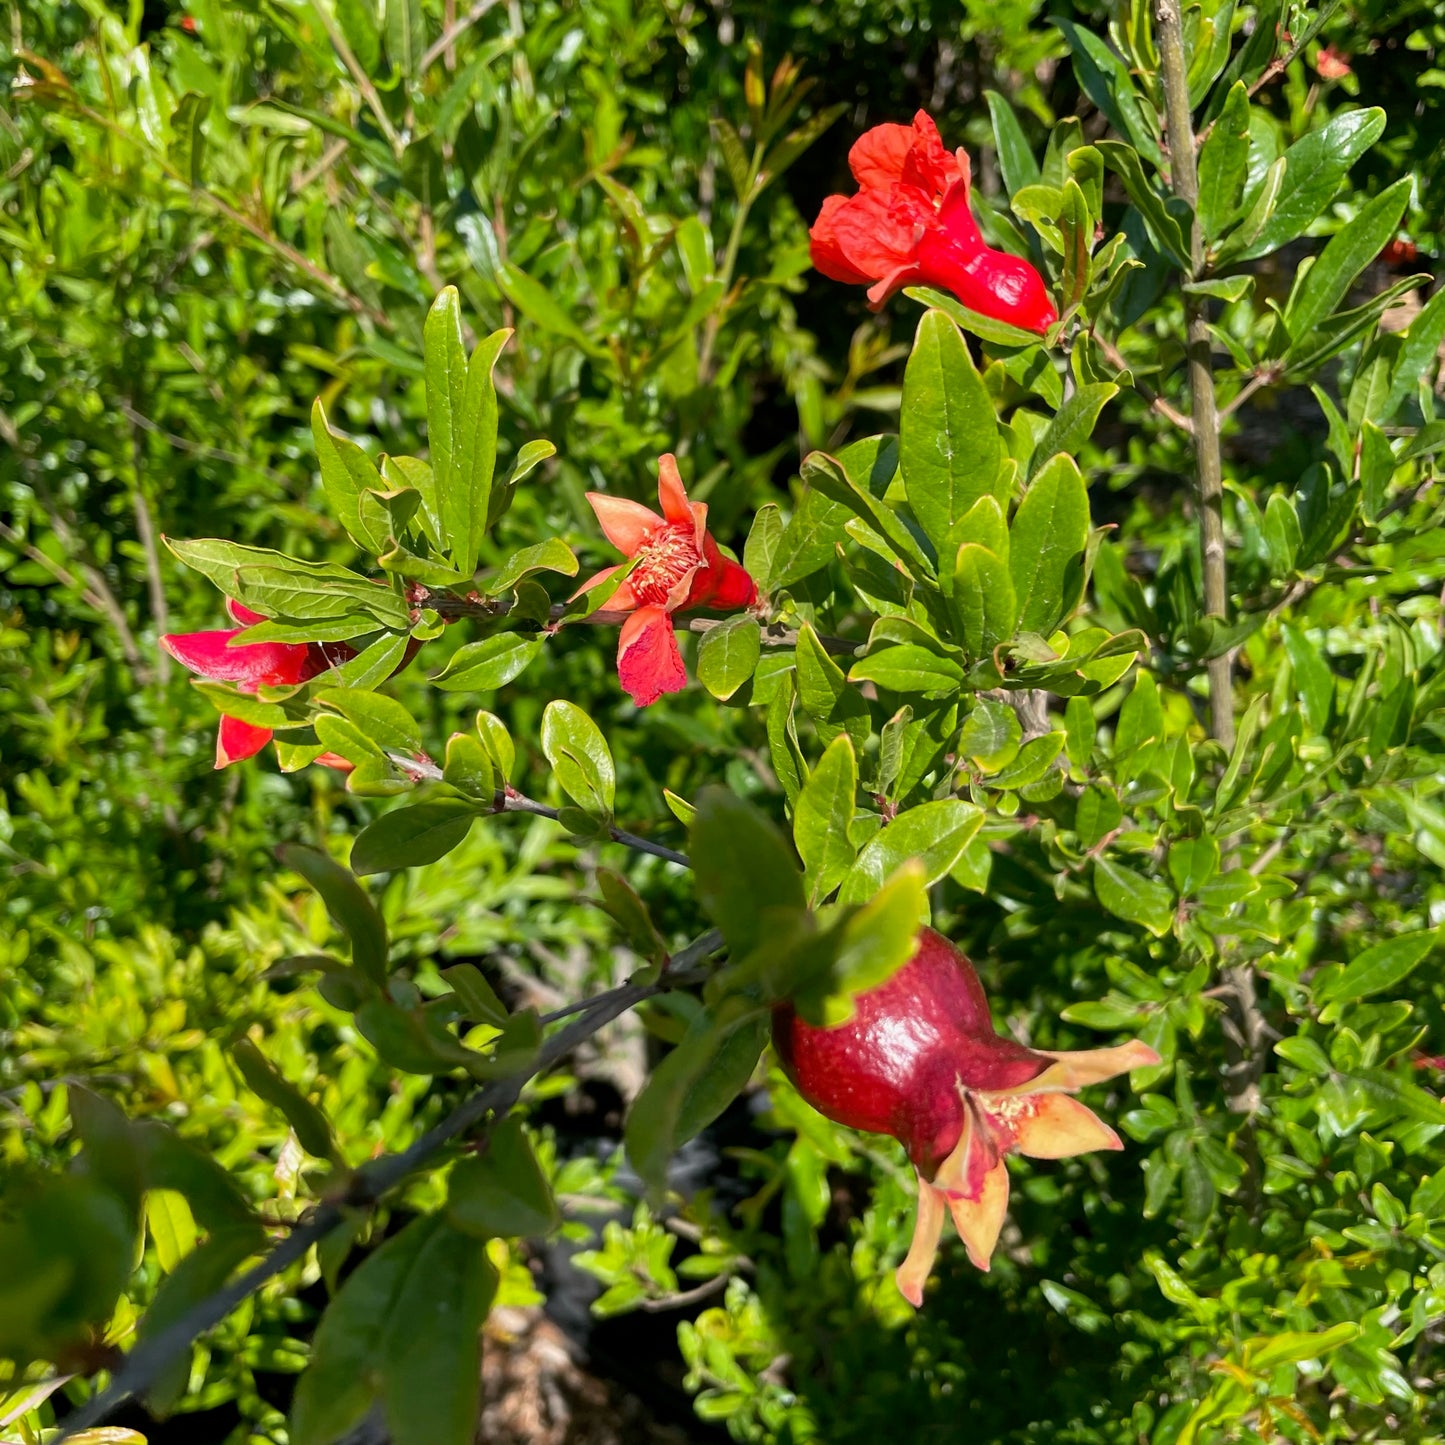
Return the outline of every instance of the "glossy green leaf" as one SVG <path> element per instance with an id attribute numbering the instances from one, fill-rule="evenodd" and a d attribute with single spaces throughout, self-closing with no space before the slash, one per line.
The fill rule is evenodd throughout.
<path id="1" fill-rule="evenodd" d="M 874 894 L 843 923 L 833 966 L 831 989 L 824 1006 L 824 1016 L 829 1025 L 841 1023 L 852 1014 L 852 998 L 881 985 L 906 964 L 916 950 L 919 926 L 928 919 L 924 861 L 913 857 L 896 870 Z"/>
<path id="2" fill-rule="evenodd" d="M 1353 959 L 1343 972 L 1326 985 L 1321 994 L 1331 1004 L 1352 1001 L 1397 988 L 1434 949 L 1437 942 L 1436 933 L 1432 930 L 1398 936 L 1370 946 Z"/>
<path id="3" fill-rule="evenodd" d="M 830 744 L 802 788 L 794 808 L 793 841 L 805 866 L 810 901 L 816 905 L 832 892 L 852 864 L 857 853 L 847 836 L 857 802 L 858 768 L 851 738 L 842 732 Z"/>
<path id="4" fill-rule="evenodd" d="M 351 868 L 361 876 L 422 866 L 436 861 L 463 843 L 478 814 L 476 803 L 461 799 L 439 798 L 409 805 L 381 815 L 363 829 L 356 837 L 351 854 Z"/>
<path id="5" fill-rule="evenodd" d="M 1027 477 L 1031 480 L 1052 457 L 1061 453 L 1073 457 L 1092 435 L 1103 408 L 1119 391 L 1114 383 L 1089 383 L 1077 388 L 1058 410 L 1036 445 L 1029 460 Z"/>
<path id="6" fill-rule="evenodd" d="M 448 691 L 492 691 L 513 680 L 537 657 L 543 645 L 540 639 L 519 633 L 505 632 L 464 645 L 453 654 L 443 671 L 433 679 L 437 686 Z"/>
<path id="7" fill-rule="evenodd" d="M 982 496 L 995 495 L 1003 472 L 1003 450 L 992 401 L 956 325 L 938 310 L 929 310 L 922 319 L 906 369 L 900 427 L 900 465 L 909 506 L 937 550 L 948 551 L 957 523 Z"/>
<path id="8" fill-rule="evenodd" d="M 954 570 L 951 606 L 958 630 L 958 639 L 969 657 L 976 660 L 989 656 L 998 645 L 1011 639 L 1018 621 L 1018 606 L 1013 577 L 1008 563 L 985 547 L 966 542 L 959 549 Z"/>
<path id="9" fill-rule="evenodd" d="M 487 579 L 485 586 L 488 595 L 497 596 L 513 588 L 523 579 L 539 571 L 557 572 L 570 578 L 578 573 L 578 560 L 570 547 L 558 538 L 550 538 L 544 541 L 521 549 L 512 555 L 493 577 Z"/>
<path id="10" fill-rule="evenodd" d="M 1297 238 L 1330 202 L 1348 170 L 1382 133 L 1386 119 L 1384 111 L 1376 108 L 1343 111 L 1293 144 L 1284 154 L 1284 172 L 1277 201 L 1266 224 L 1241 253 L 1241 259 L 1258 258 Z"/>
<path id="11" fill-rule="evenodd" d="M 668 1162 L 679 1147 L 716 1119 L 737 1097 L 752 1076 L 768 1034 L 767 1013 L 738 999 L 726 1000 L 717 1013 L 699 1012 L 680 1043 L 656 1068 L 629 1111 L 623 1136 L 628 1158 L 654 1198 L 660 1198 L 665 1188 Z"/>
<path id="12" fill-rule="evenodd" d="M 389 970 L 387 930 L 384 923 L 369 897 L 351 872 L 320 852 L 294 844 L 285 844 L 277 851 L 284 866 L 294 869 L 320 894 L 333 920 L 351 940 L 353 960 L 357 967 L 376 982 L 384 984 Z"/>
<path id="13" fill-rule="evenodd" d="M 1007 193 L 1011 196 L 1023 186 L 1037 183 L 1040 179 L 1039 167 L 1017 118 L 1007 99 L 996 91 L 989 90 L 985 92 L 991 120 L 1000 173 Z"/>
<path id="14" fill-rule="evenodd" d="M 965 722 L 959 740 L 959 752 L 971 760 L 985 773 L 994 773 L 1006 766 L 1016 757 L 1022 740 L 1022 730 L 1016 711 L 1006 703 L 992 698 L 978 698 Z"/>
<path id="15" fill-rule="evenodd" d="M 952 659 L 928 648 L 914 645 L 888 646 L 859 660 L 851 666 L 848 677 L 853 682 L 871 681 L 892 691 L 929 695 L 952 692 L 957 689 L 964 676 L 963 668 Z"/>
<path id="16" fill-rule="evenodd" d="M 1230 90 L 1226 101 L 1198 155 L 1198 181 L 1199 195 L 1196 213 L 1206 244 L 1212 243 L 1237 214 L 1242 203 L 1249 159 L 1249 99 L 1246 85 L 1237 82 Z"/>
<path id="17" fill-rule="evenodd" d="M 1402 402 L 1415 393 L 1423 376 L 1429 378 L 1445 336 L 1445 287 L 1440 287 L 1435 292 L 1411 321 L 1392 370 L 1389 391 L 1380 408 L 1380 416 L 1389 420 Z"/>
<path id="18" fill-rule="evenodd" d="M 1141 100 L 1126 65 L 1111 49 L 1103 37 L 1072 21 L 1054 15 L 1051 20 L 1064 34 L 1069 44 L 1076 78 L 1084 91 L 1120 134 L 1158 167 L 1164 164 L 1152 124 L 1146 120 Z"/>
<path id="19" fill-rule="evenodd" d="M 294 1132 L 302 1148 L 315 1157 L 340 1162 L 340 1157 L 329 1121 L 321 1110 L 279 1073 L 257 1044 L 249 1038 L 242 1038 L 232 1045 L 231 1054 L 250 1090 L 282 1114 Z"/>
<path id="20" fill-rule="evenodd" d="M 717 624 L 704 633 L 698 648 L 697 677 L 712 695 L 722 700 L 728 699 L 752 677 L 761 655 L 761 636 L 758 622 L 753 616 L 743 615 Z"/>
<path id="21" fill-rule="evenodd" d="M 498 407 L 493 369 L 512 332 L 502 329 L 479 342 L 468 363 L 453 462 L 445 490 L 438 476 L 438 496 L 443 520 L 452 548 L 452 560 L 458 571 L 470 575 L 475 569 L 489 520 L 497 452 Z"/>
<path id="22" fill-rule="evenodd" d="M 167 538 L 167 546 L 186 565 L 208 576 L 225 595 L 264 615 L 295 620 L 346 618 L 361 610 L 381 623 L 403 632 L 410 626 L 407 605 L 389 586 L 374 584 L 355 572 L 335 564 L 306 562 L 271 550 L 217 539 L 178 540 Z"/>
<path id="23" fill-rule="evenodd" d="M 828 743 L 842 731 L 848 734 L 859 749 L 866 742 L 871 728 L 868 706 L 856 689 L 849 686 L 843 671 L 822 645 L 810 624 L 806 623 L 799 629 L 796 658 L 796 682 L 799 701 L 803 709 L 814 722 L 822 739 Z"/>
<path id="24" fill-rule="evenodd" d="M 924 887 L 928 887 L 952 871 L 983 824 L 983 813 L 971 804 L 951 798 L 922 803 L 903 812 L 877 832 L 861 852 L 842 883 L 838 898 L 841 903 L 866 902 L 902 865 L 914 859 L 922 863 Z"/>
<path id="25" fill-rule="evenodd" d="M 485 747 L 478 737 L 469 733 L 455 733 L 448 739 L 443 774 L 445 783 L 470 797 L 490 806 L 496 793 L 498 780 L 492 760 Z"/>
<path id="26" fill-rule="evenodd" d="M 1304 338 L 1339 305 L 1358 276 L 1378 255 L 1397 230 L 1407 204 L 1413 182 L 1405 177 L 1369 201 L 1327 244 L 1288 303 L 1283 320 L 1292 338 Z"/>
<path id="27" fill-rule="evenodd" d="M 1174 900 L 1170 890 L 1162 883 L 1145 877 L 1131 869 L 1100 856 L 1094 860 L 1094 884 L 1096 895 L 1105 909 L 1121 919 L 1142 925 L 1157 936 L 1168 932 L 1173 922 Z"/>
<path id="28" fill-rule="evenodd" d="M 768 927 L 767 912 L 772 909 L 802 909 L 805 904 L 802 874 L 789 848 L 775 826 L 753 806 L 720 787 L 708 787 L 699 795 L 689 850 L 701 904 L 728 941 L 730 953 L 740 957 L 755 945 Z"/>
<path id="29" fill-rule="evenodd" d="M 1082 586 L 1083 556 L 1088 534 L 1089 516 L 1087 489 L 1078 468 L 1071 458 L 1060 455 L 1051 460 L 1032 482 L 1014 518 L 1011 529 L 1009 564 L 1017 599 L 1019 628 L 1047 635 L 1057 625 Z"/>
<path id="30" fill-rule="evenodd" d="M 544 710 L 540 735 L 541 746 L 563 791 L 580 807 L 595 817 L 605 819 L 611 817 L 615 796 L 615 771 L 610 750 L 601 731 L 584 710 L 566 700 L 553 700 Z"/>
<path id="31" fill-rule="evenodd" d="M 312 432 L 327 501 L 334 515 L 358 545 L 378 552 L 385 546 L 387 532 L 381 522 L 383 515 L 379 503 L 368 509 L 363 503 L 373 494 L 387 489 L 377 466 L 360 446 L 349 438 L 333 430 L 318 397 L 313 405 L 311 415 Z"/>
<path id="32" fill-rule="evenodd" d="M 520 1119 L 505 1120 L 488 1131 L 479 1151 L 466 1156 L 454 1166 L 448 1178 L 447 1219 L 459 1231 L 482 1238 L 536 1237 L 549 1233 L 561 1220 L 546 1178 L 539 1165 Z"/>

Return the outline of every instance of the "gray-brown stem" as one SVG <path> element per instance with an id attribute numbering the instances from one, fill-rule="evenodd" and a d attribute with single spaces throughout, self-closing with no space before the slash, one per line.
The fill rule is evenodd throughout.
<path id="1" fill-rule="evenodd" d="M 1222 463 L 1206 298 L 1184 294 L 1192 435 L 1197 469 L 1205 611 L 1208 616 L 1228 619 L 1227 567 L 1223 523 Z M 1195 139 L 1190 110 L 1185 49 L 1178 0 L 1157 0 L 1155 12 L 1166 108 L 1172 191 L 1194 211 L 1198 200 Z M 1232 656 L 1227 653 L 1208 661 L 1211 734 L 1227 749 L 1233 746 Z M 1204 240 L 1196 219 L 1192 227 L 1190 280 L 1203 273 L 1205 256 Z"/>

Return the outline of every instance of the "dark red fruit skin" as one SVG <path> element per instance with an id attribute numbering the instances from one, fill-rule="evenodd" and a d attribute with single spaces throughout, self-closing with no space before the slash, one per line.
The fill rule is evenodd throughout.
<path id="1" fill-rule="evenodd" d="M 1039 1076 L 1051 1059 L 995 1034 L 983 988 L 968 958 L 932 929 L 922 929 L 914 957 L 885 983 L 854 998 L 855 1012 L 850 1021 L 830 1029 L 808 1025 L 789 1004 L 774 1009 L 772 1040 L 785 1071 L 804 1099 L 832 1121 L 862 1131 L 889 1134 L 904 1143 L 911 1159 L 927 1179 L 953 1150 L 962 1132 L 966 1106 L 959 1089 L 1009 1089 Z"/>

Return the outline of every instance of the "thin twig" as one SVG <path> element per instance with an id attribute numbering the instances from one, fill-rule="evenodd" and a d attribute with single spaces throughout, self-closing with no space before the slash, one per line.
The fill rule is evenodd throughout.
<path id="1" fill-rule="evenodd" d="M 418 68 L 418 74 L 423 74 L 436 59 L 453 45 L 457 38 L 492 9 L 499 0 L 478 0 L 466 16 L 444 30 L 437 40 L 423 53 Z"/>
<path id="2" fill-rule="evenodd" d="M 1218 414 L 1220 422 L 1229 417 L 1260 389 L 1277 381 L 1281 375 L 1280 371 L 1271 366 L 1257 371 L 1232 399 L 1219 408 Z"/>
<path id="3" fill-rule="evenodd" d="M 346 137 L 338 137 L 326 148 L 314 164 L 294 176 L 288 185 L 291 195 L 298 195 L 332 168 L 349 147 L 350 143 Z"/>
<path id="4" fill-rule="evenodd" d="M 454 594 L 418 588 L 412 594 L 412 607 L 434 611 L 445 619 L 469 618 L 496 619 L 507 616 L 511 608 L 505 601 L 484 599 L 478 596 L 461 597 Z M 548 616 L 552 624 L 619 626 L 628 619 L 630 613 L 603 609 L 584 615 L 570 614 L 566 604 L 553 604 Z M 771 649 L 796 647 L 800 631 L 777 623 L 766 623 L 759 617 L 760 644 Z M 856 656 L 865 646 L 866 642 L 818 634 L 817 640 L 826 652 L 838 656 Z M 673 625 L 677 629 L 701 635 L 728 622 L 731 618 L 702 617 L 678 618 L 673 616 Z"/>
<path id="5" fill-rule="evenodd" d="M 1110 363 L 1122 371 L 1129 371 L 1133 380 L 1133 389 L 1147 401 L 1151 408 L 1187 434 L 1193 434 L 1193 422 L 1164 398 L 1134 376 L 1134 369 L 1116 345 L 1095 331 L 1091 331 L 1090 335 Z"/>
<path id="6" fill-rule="evenodd" d="M 108 621 L 116 633 L 127 664 L 140 676 L 148 674 L 148 667 L 117 599 L 93 568 L 83 564 L 89 581 L 83 582 L 64 566 L 27 542 L 21 534 L 4 522 L 0 522 L 0 538 L 51 573 L 61 584 L 76 591 L 83 601 Z"/>
<path id="7" fill-rule="evenodd" d="M 488 1120 L 499 1121 L 517 1102 L 525 1085 L 634 1005 L 669 989 L 698 981 L 693 969 L 718 948 L 719 936 L 711 930 L 678 952 L 673 962 L 680 967 L 652 985 L 622 985 L 591 1000 L 582 1016 L 548 1041 L 532 1066 L 489 1084 L 467 1097 L 452 1113 L 402 1151 L 373 1160 L 355 1170 L 341 1196 L 321 1203 L 256 1265 L 222 1289 L 207 1297 L 165 1330 L 135 1346 L 107 1389 L 67 1419 L 51 1445 L 58 1445 L 99 1424 L 126 1400 L 147 1390 L 177 1357 L 269 1280 L 300 1261 L 344 1219 L 348 1210 L 375 1208 L 384 1196 L 456 1139 Z"/>
<path id="8" fill-rule="evenodd" d="M 152 618 L 157 634 L 164 634 L 169 630 L 168 609 L 156 527 L 144 486 L 142 445 L 138 429 L 132 424 L 131 433 L 133 471 L 132 504 L 138 536 L 145 559 L 147 582 Z M 162 648 L 156 656 L 156 676 L 162 687 L 170 680 L 169 656 Z"/>
<path id="9" fill-rule="evenodd" d="M 136 426 L 164 441 L 174 449 L 199 458 L 216 461 L 259 473 L 280 484 L 290 486 L 291 480 L 282 473 L 240 454 L 194 441 L 167 430 L 152 419 L 142 414 L 127 402 L 121 401 L 118 406 L 122 414 Z"/>
<path id="10" fill-rule="evenodd" d="M 492 805 L 493 813 L 507 812 L 524 813 L 557 821 L 561 812 L 507 787 L 495 793 Z M 652 855 L 683 867 L 691 867 L 686 855 L 619 828 L 609 826 L 606 831 L 613 841 L 637 851 Z M 441 781 L 444 777 L 444 771 L 432 760 L 388 750 L 386 755 L 390 761 L 418 781 Z"/>
<path id="11" fill-rule="evenodd" d="M 1184 293 L 1193 445 L 1197 464 L 1205 615 L 1226 621 L 1228 612 L 1227 562 L 1224 537 L 1222 462 L 1206 297 Z M 1195 146 L 1188 87 L 1188 65 L 1178 0 L 1156 0 L 1156 26 L 1166 104 L 1166 126 L 1171 158 L 1171 189 L 1193 212 L 1197 212 L 1198 192 Z M 1211 733 L 1227 751 L 1233 744 L 1232 655 L 1228 652 L 1207 661 Z M 1204 271 L 1205 242 L 1196 216 L 1192 226 L 1190 279 L 1197 279 Z"/>
<path id="12" fill-rule="evenodd" d="M 344 283 L 327 272 L 294 247 L 264 227 L 217 193 L 202 185 L 194 184 L 173 165 L 165 154 L 115 121 L 82 102 L 67 84 L 66 101 L 78 115 L 143 151 L 170 181 L 187 190 L 193 200 L 207 205 L 307 276 L 358 315 L 364 315 L 386 331 L 394 329 L 394 320 L 351 292 Z"/>
<path id="13" fill-rule="evenodd" d="M 353 79 L 395 156 L 400 159 L 404 152 L 405 146 L 386 113 L 379 95 L 370 77 L 360 64 L 326 5 L 316 6 L 316 12 L 320 17 L 334 48 Z"/>

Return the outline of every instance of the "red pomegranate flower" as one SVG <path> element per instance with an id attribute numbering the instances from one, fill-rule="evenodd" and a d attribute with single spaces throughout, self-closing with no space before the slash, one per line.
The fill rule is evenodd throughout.
<path id="1" fill-rule="evenodd" d="M 706 529 L 707 504 L 688 502 L 673 454 L 660 457 L 658 493 L 662 516 L 631 500 L 593 492 L 586 494 L 609 541 L 634 564 L 607 602 L 606 611 L 630 614 L 621 627 L 617 661 L 620 682 L 638 706 L 647 706 L 664 694 L 681 690 L 687 679 L 673 626 L 674 613 L 696 607 L 724 610 L 752 606 L 758 594 L 754 581 L 741 565 L 724 557 Z M 572 595 L 577 596 L 611 578 L 624 564 L 617 564 L 594 575 Z"/>
<path id="2" fill-rule="evenodd" d="M 348 643 L 260 643 L 229 645 L 244 628 L 267 620 L 229 598 L 226 603 L 228 612 L 241 627 L 162 636 L 160 642 L 167 652 L 193 673 L 209 680 L 235 682 L 242 691 L 253 693 L 261 686 L 286 686 L 300 684 L 355 655 Z M 223 714 L 218 731 L 215 761 L 216 769 L 255 756 L 273 736 L 272 731 Z M 331 754 L 323 754 L 317 761 L 346 769 L 351 764 Z"/>
<path id="3" fill-rule="evenodd" d="M 892 1135 L 904 1144 L 919 1176 L 919 1206 L 911 1248 L 896 1276 L 901 1293 L 918 1307 L 939 1245 L 945 1208 L 949 1211 L 974 1265 L 987 1272 L 1007 1208 L 1009 1185 L 1004 1158 L 1010 1151 L 1049 1160 L 1122 1145 L 1116 1133 L 1069 1093 L 1120 1073 L 1159 1062 L 1158 1054 L 1141 1042 L 1082 1052 L 1036 1051 L 996 1034 L 980 981 L 969 960 L 937 932 L 923 928 L 913 958 L 884 984 L 855 998 L 854 1017 L 833 1029 L 810 1026 L 788 1005 L 774 1011 L 773 1041 L 785 1069 L 804 1098 L 827 1117 L 850 1128 Z"/>
<path id="4" fill-rule="evenodd" d="M 1320 47 L 1314 63 L 1316 69 L 1321 78 L 1330 81 L 1341 79 L 1352 73 L 1352 67 L 1347 56 L 1332 45 L 1327 44 Z"/>
<path id="5" fill-rule="evenodd" d="M 919 110 L 911 127 L 887 123 L 866 131 L 849 151 L 849 166 L 861 189 L 854 196 L 829 195 L 810 233 L 813 265 L 832 279 L 851 284 L 867 284 L 870 307 L 876 310 L 902 286 L 922 284 L 950 291 L 973 311 L 1042 334 L 1058 317 L 1038 272 L 1026 260 L 986 246 L 969 206 L 970 166 L 966 151 L 946 152 L 932 118 Z"/>

